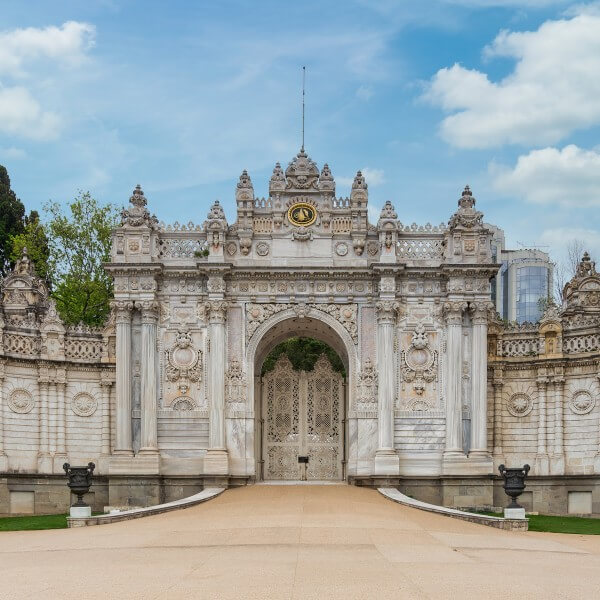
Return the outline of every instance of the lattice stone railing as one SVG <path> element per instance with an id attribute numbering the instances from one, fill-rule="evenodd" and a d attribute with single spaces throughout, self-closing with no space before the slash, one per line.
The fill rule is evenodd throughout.
<path id="1" fill-rule="evenodd" d="M 442 239 L 422 238 L 413 239 L 409 238 L 407 239 L 402 239 L 397 242 L 397 248 L 396 252 L 398 257 L 413 260 L 434 259 L 443 257 L 443 252 Z"/>
<path id="2" fill-rule="evenodd" d="M 591 333 L 567 338 L 563 338 L 563 352 L 567 354 L 576 353 L 592 352 L 600 350 L 600 333 Z"/>
<path id="3" fill-rule="evenodd" d="M 167 259 L 194 258 L 196 254 L 202 252 L 206 243 L 204 239 L 194 238 L 196 239 L 186 238 L 174 238 L 162 237 L 159 241 L 159 257 Z"/>
<path id="4" fill-rule="evenodd" d="M 65 337 L 65 359 L 88 362 L 98 362 L 102 357 L 103 340 L 101 338 Z"/>
<path id="5" fill-rule="evenodd" d="M 527 338 L 525 339 L 503 339 L 501 344 L 502 348 L 502 352 L 501 353 L 503 357 L 517 357 L 538 355 L 539 341 L 537 338 Z"/>
<path id="6" fill-rule="evenodd" d="M 4 346 L 4 352 L 8 354 L 15 354 L 27 356 L 34 356 L 38 354 L 40 350 L 40 342 L 39 338 L 15 333 L 5 333 L 3 338 Z"/>

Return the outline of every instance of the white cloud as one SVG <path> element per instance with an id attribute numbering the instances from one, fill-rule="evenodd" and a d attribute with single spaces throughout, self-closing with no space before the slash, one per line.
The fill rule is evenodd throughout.
<path id="1" fill-rule="evenodd" d="M 575 208 L 600 206 L 600 153 L 592 150 L 586 150 L 574 145 L 568 145 L 561 150 L 550 147 L 533 151 L 519 157 L 514 167 L 491 164 L 490 169 L 495 189 L 507 195 L 521 197 L 529 202 L 539 204 L 554 204 Z"/>
<path id="2" fill-rule="evenodd" d="M 30 28 L 17 29 L 0 33 L 0 73 L 15 75 L 24 75 L 24 63 L 44 57 L 70 64 L 78 64 L 84 59 L 86 51 L 94 44 L 95 29 L 92 24 L 70 21 L 64 23 L 61 27 L 51 26 L 43 28 Z"/>
<path id="3" fill-rule="evenodd" d="M 585 228 L 561 227 L 544 230 L 540 237 L 540 243 L 549 247 L 551 256 L 555 261 L 564 262 L 568 260 L 568 248 L 571 243 L 575 241 L 581 242 L 585 251 L 589 252 L 593 260 L 600 264 L 600 230 Z"/>
<path id="4" fill-rule="evenodd" d="M 458 64 L 439 70 L 430 82 L 424 97 L 450 114 L 441 123 L 441 135 L 449 143 L 457 147 L 470 148 L 491 147 L 507 143 L 526 144 L 549 144 L 558 141 L 573 131 L 600 123 L 600 42 L 600 15 L 587 11 L 581 11 L 572 18 L 544 22 L 537 31 L 523 32 L 502 31 L 484 51 L 485 58 L 506 57 L 516 59 L 514 71 L 497 83 L 491 81 L 486 74 L 477 70 L 467 69 Z"/>
<path id="5" fill-rule="evenodd" d="M 13 147 L 8 147 L 0 148 L 0 158 L 5 159 L 11 159 L 16 160 L 25 158 L 27 154 L 24 149 Z"/>
<path id="6" fill-rule="evenodd" d="M 384 170 L 382 169 L 376 169 L 368 167 L 363 167 L 361 171 L 369 187 L 375 187 L 384 183 L 385 183 Z M 336 184 L 346 187 L 351 187 L 355 177 L 347 177 L 339 176 L 335 178 Z"/>
<path id="7" fill-rule="evenodd" d="M 45 140 L 54 138 L 58 135 L 60 127 L 60 118 L 54 113 L 42 110 L 39 104 L 31 95 L 27 89 L 20 87 L 0 88 L 0 130 L 8 134 L 15 135 L 37 140 Z"/>
<path id="8" fill-rule="evenodd" d="M 356 91 L 356 97 L 361 100 L 366 101 L 368 101 L 374 94 L 372 87 L 363 85 L 361 85 Z"/>

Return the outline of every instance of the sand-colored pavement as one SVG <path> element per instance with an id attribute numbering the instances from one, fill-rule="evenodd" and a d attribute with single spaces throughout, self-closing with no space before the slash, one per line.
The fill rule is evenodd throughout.
<path id="1" fill-rule="evenodd" d="M 387 500 L 375 491 L 348 486 L 277 486 L 260 485 L 229 490 L 217 498 L 199 506 L 152 517 L 103 526 L 66 530 L 0 533 L 0 598 L 5 599 L 181 599 L 359 599 L 445 598 L 489 600 L 497 598 L 542 599 L 576 598 L 589 599 L 600 598 L 600 536 L 584 536 L 506 532 L 404 507 Z"/>

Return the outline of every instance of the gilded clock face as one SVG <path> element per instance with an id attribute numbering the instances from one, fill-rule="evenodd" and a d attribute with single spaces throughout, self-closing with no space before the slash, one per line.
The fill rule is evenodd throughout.
<path id="1" fill-rule="evenodd" d="M 288 211 L 288 219 L 293 225 L 300 226 L 308 226 L 315 222 L 317 215 L 315 207 L 307 203 L 300 202 L 291 206 Z"/>

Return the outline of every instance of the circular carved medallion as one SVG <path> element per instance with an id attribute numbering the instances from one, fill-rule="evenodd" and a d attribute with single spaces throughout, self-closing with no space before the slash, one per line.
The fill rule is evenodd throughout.
<path id="1" fill-rule="evenodd" d="M 34 400 L 30 392 L 24 389 L 15 389 L 8 398 L 8 402 L 9 408 L 14 412 L 23 414 L 28 413 L 34 408 Z"/>
<path id="2" fill-rule="evenodd" d="M 259 256 L 264 256 L 268 255 L 269 251 L 269 246 L 268 244 L 264 242 L 259 242 L 256 247 L 256 251 Z"/>
<path id="3" fill-rule="evenodd" d="M 293 225 L 305 227 L 310 225 L 315 222 L 317 215 L 315 207 L 310 204 L 301 202 L 292 205 L 288 211 L 288 219 Z"/>
<path id="4" fill-rule="evenodd" d="M 523 393 L 517 393 L 512 395 L 509 399 L 507 404 L 507 408 L 510 414 L 517 417 L 523 417 L 530 413 L 533 407 L 533 403 L 528 395 Z"/>
<path id="5" fill-rule="evenodd" d="M 569 407 L 574 413 L 582 415 L 591 412 L 595 405 L 595 401 L 593 397 L 589 392 L 585 390 L 581 390 L 574 393 L 569 403 Z"/>
<path id="6" fill-rule="evenodd" d="M 81 392 L 74 396 L 71 405 L 71 407 L 74 413 L 79 416 L 86 417 L 91 416 L 97 410 L 97 402 L 95 398 L 89 394 L 84 392 Z"/>
<path id="7" fill-rule="evenodd" d="M 427 348 L 416 348 L 411 346 L 409 350 L 406 353 L 405 359 L 408 366 L 414 370 L 422 370 L 430 368 L 433 365 L 434 357 L 433 353 Z"/>
<path id="8" fill-rule="evenodd" d="M 347 255 L 348 251 L 348 246 L 345 242 L 340 242 L 336 244 L 335 249 L 336 254 L 340 256 L 344 256 Z"/>

